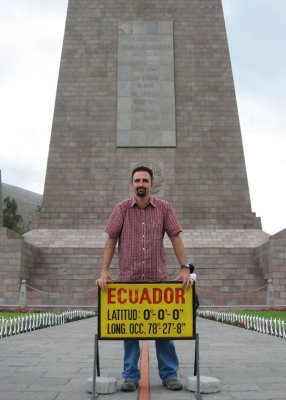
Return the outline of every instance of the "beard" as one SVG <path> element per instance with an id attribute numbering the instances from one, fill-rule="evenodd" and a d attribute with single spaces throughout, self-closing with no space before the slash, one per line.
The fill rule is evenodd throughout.
<path id="1" fill-rule="evenodd" d="M 143 187 L 140 187 L 136 189 L 136 193 L 138 197 L 145 197 L 147 193 L 147 189 Z"/>

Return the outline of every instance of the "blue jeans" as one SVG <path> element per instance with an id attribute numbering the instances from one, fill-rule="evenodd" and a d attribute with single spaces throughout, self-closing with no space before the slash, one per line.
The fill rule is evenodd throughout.
<path id="1" fill-rule="evenodd" d="M 156 352 L 158 363 L 159 377 L 164 381 L 175 378 L 177 378 L 177 373 L 179 366 L 178 360 L 173 341 L 165 339 L 155 341 L 156 348 Z M 124 340 L 124 369 L 122 374 L 123 378 L 129 380 L 133 380 L 139 383 L 140 377 L 140 372 L 138 366 L 140 355 L 140 349 L 139 340 L 132 340 Z"/>

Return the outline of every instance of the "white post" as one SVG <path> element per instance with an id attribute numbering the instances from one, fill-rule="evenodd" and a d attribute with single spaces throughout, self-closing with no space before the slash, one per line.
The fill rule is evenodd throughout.
<path id="1" fill-rule="evenodd" d="M 267 296 L 267 306 L 273 307 L 274 305 L 275 307 L 275 303 L 274 288 L 272 283 L 272 279 L 268 279 Z"/>
<path id="2" fill-rule="evenodd" d="M 20 290 L 19 299 L 19 306 L 26 306 L 26 290 L 27 292 L 26 284 L 26 280 L 24 279 L 23 278 Z"/>

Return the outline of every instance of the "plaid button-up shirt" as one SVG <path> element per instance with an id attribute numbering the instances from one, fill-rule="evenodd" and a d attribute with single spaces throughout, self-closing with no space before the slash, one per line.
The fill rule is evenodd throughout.
<path id="1" fill-rule="evenodd" d="M 105 231 L 109 236 L 119 239 L 118 251 L 119 253 L 119 276 L 121 281 L 163 281 L 168 279 L 163 242 L 163 238 L 165 233 L 170 237 L 180 233 L 182 228 L 171 205 L 166 201 L 155 198 L 151 196 L 150 201 L 146 208 L 142 209 L 137 205 L 135 198 L 122 201 L 114 209 L 105 227 Z"/>

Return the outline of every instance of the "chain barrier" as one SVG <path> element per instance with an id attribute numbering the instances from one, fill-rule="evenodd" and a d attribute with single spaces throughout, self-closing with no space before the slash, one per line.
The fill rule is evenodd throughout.
<path id="1" fill-rule="evenodd" d="M 236 292 L 216 292 L 208 290 L 201 288 L 196 283 L 196 289 L 197 291 L 206 293 L 214 295 L 223 295 L 227 296 L 242 295 L 248 294 L 259 291 L 263 289 L 267 288 L 268 285 L 266 284 L 260 287 L 246 291 Z M 95 288 L 80 292 L 69 294 L 71 295 L 65 295 L 61 294 L 60 297 L 63 298 L 69 298 L 74 296 L 75 295 L 81 295 L 92 292 L 97 290 L 97 286 Z M 51 296 L 59 296 L 59 294 L 57 293 L 48 292 L 40 290 L 29 285 L 26 285 L 26 287 L 34 291 Z M 20 285 L 14 287 L 2 290 L 0 290 L 0 294 L 1 293 L 9 291 L 13 291 L 18 288 L 22 286 Z"/>
<path id="2" fill-rule="evenodd" d="M 3 293 L 9 291 L 14 291 L 16 289 L 20 289 L 18 288 L 22 285 L 17 285 L 19 286 L 15 286 L 15 287 L 2 290 L 0 290 L 0 293 Z"/>
<path id="3" fill-rule="evenodd" d="M 33 287 L 29 285 L 26 285 L 26 287 L 30 289 L 39 293 L 45 294 L 51 296 L 60 296 L 60 298 L 69 298 L 74 296 L 75 295 L 80 295 L 92 292 L 97 290 L 97 287 L 96 287 L 92 289 L 88 289 L 90 290 L 74 293 L 73 293 L 70 295 L 60 295 L 57 293 L 48 292 L 42 291 Z"/>
<path id="4" fill-rule="evenodd" d="M 90 289 L 86 291 L 79 292 L 70 294 L 71 295 L 62 295 L 64 294 L 59 295 L 58 293 L 55 293 L 43 291 L 26 284 L 25 286 L 30 289 L 39 293 L 45 294 L 51 296 L 55 296 L 61 298 L 69 298 L 74 296 L 75 295 L 80 295 L 92 292 L 97 290 L 97 287 Z M 20 288 L 23 285 L 17 285 L 17 286 L 9 288 L 2 290 L 0 290 L 0 294 L 1 293 L 12 291 L 16 291 L 15 290 Z"/>
<path id="5" fill-rule="evenodd" d="M 266 288 L 269 285 L 265 284 L 265 285 L 258 288 L 252 289 L 248 291 L 236 292 L 217 292 L 209 291 L 205 289 L 200 288 L 196 283 L 196 290 L 202 292 L 209 293 L 207 294 L 220 295 L 232 295 L 230 296 L 238 295 L 242 295 L 252 293 Z"/>

